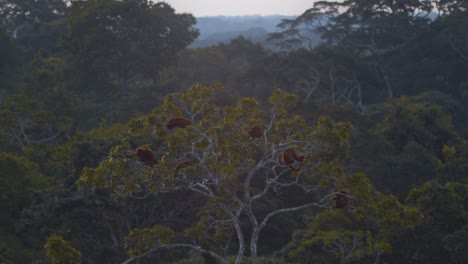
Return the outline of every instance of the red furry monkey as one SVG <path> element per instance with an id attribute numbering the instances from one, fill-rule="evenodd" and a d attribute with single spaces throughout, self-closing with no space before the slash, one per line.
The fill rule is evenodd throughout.
<path id="1" fill-rule="evenodd" d="M 146 164 L 151 166 L 159 163 L 158 162 L 156 159 L 155 154 L 151 149 L 141 147 L 137 147 L 135 152 L 140 161 Z"/>
<path id="2" fill-rule="evenodd" d="M 183 128 L 184 128 L 187 126 L 193 125 L 189 119 L 182 117 L 171 117 L 168 121 L 166 126 L 168 129 L 172 129 L 176 127 Z"/>
<path id="3" fill-rule="evenodd" d="M 264 132 L 263 133 L 263 128 L 261 126 L 255 125 L 248 131 L 248 133 L 251 137 L 252 138 L 258 138 L 262 136 Z"/>
<path id="4" fill-rule="evenodd" d="M 348 206 L 351 202 L 351 200 L 350 193 L 346 191 L 342 190 L 344 191 L 340 191 L 340 193 L 335 195 L 333 198 L 333 199 L 335 202 L 333 208 L 344 208 Z"/>
<path id="5" fill-rule="evenodd" d="M 305 155 L 299 156 L 298 156 L 293 148 L 288 148 L 282 152 L 282 160 L 284 164 L 289 165 L 290 169 L 294 171 L 298 171 L 301 169 L 303 160 L 304 160 Z M 297 163 L 295 162 L 299 162 L 299 166 L 298 167 L 294 167 L 293 164 Z"/>

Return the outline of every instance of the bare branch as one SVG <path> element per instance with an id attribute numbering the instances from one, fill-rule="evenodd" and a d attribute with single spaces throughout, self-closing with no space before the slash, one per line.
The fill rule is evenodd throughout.
<path id="1" fill-rule="evenodd" d="M 59 132 L 54 135 L 48 138 L 45 138 L 37 140 L 30 139 L 30 142 L 35 143 L 41 143 L 51 141 L 58 137 L 62 132 L 63 131 L 57 131 Z"/>
<path id="2" fill-rule="evenodd" d="M 153 248 L 142 254 L 131 258 L 121 263 L 123 264 L 127 264 L 147 256 L 160 249 L 184 248 L 189 248 L 203 254 L 208 254 L 213 257 L 219 260 L 221 262 L 219 263 L 228 264 L 227 260 L 214 252 L 209 250 L 204 249 L 198 246 L 190 244 L 178 243 L 173 244 L 159 245 L 157 247 Z"/>
<path id="3" fill-rule="evenodd" d="M 261 229 L 266 225 L 270 218 L 276 215 L 281 213 L 297 211 L 303 209 L 314 206 L 322 208 L 327 208 L 326 204 L 335 194 L 336 193 L 332 193 L 328 195 L 327 195 L 320 200 L 319 202 L 315 202 L 306 204 L 300 206 L 287 208 L 279 209 L 276 210 L 271 212 L 266 216 L 262 222 L 259 227 L 259 229 Z"/>
<path id="4" fill-rule="evenodd" d="M 12 127 L 11 130 L 11 131 L 18 142 L 22 147 L 25 147 L 25 145 L 16 132 Z"/>
<path id="5" fill-rule="evenodd" d="M 199 183 L 194 183 L 196 184 L 191 184 L 187 187 L 191 190 L 201 194 L 208 197 L 212 197 L 215 195 L 212 192 L 208 187 L 203 184 Z M 198 187 L 202 188 L 203 189 L 195 188 Z"/>
<path id="6" fill-rule="evenodd" d="M 464 54 L 457 46 L 456 48 L 455 41 L 454 42 L 453 38 L 450 38 L 449 42 L 450 46 L 464 61 L 468 62 L 468 55 Z"/>

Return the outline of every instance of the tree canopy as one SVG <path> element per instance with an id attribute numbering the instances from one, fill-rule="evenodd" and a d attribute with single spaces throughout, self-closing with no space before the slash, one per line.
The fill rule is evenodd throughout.
<path id="1" fill-rule="evenodd" d="M 363 1 L 317 1 L 300 16 L 282 21 L 269 40 L 256 41 L 250 36 L 239 36 L 226 43 L 196 49 L 188 45 L 199 35 L 194 15 L 178 12 L 167 3 L 145 0 L 47 0 L 0 0 L 0 238 L 0 263 L 281 263 L 411 263 L 466 263 L 468 131 L 468 65 L 467 2 L 459 0 Z M 257 28 L 248 32 L 265 32 Z"/>

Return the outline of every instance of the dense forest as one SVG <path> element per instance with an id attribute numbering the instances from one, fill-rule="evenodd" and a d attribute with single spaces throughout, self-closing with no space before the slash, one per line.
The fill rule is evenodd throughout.
<path id="1" fill-rule="evenodd" d="M 301 15 L 280 21 L 277 31 L 268 35 L 268 47 L 239 36 L 231 41 L 201 48 L 189 47 L 199 35 L 194 15 L 176 12 L 168 3 L 143 0 L 21 0 L 0 0 L 0 253 L 0 263 L 347 263 L 468 263 L 468 19 L 468 3 L 463 0 L 422 0 L 402 1 L 370 0 L 318 1 Z"/>

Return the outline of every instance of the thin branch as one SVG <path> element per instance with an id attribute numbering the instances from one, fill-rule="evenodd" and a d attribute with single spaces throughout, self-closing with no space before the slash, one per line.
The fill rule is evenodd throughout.
<path id="1" fill-rule="evenodd" d="M 25 145 L 16 132 L 12 127 L 11 130 L 11 131 L 16 139 L 22 147 L 25 147 Z"/>
<path id="2" fill-rule="evenodd" d="M 196 192 L 208 197 L 212 197 L 214 196 L 212 192 L 209 188 L 204 185 L 200 183 L 195 183 L 197 184 L 190 185 L 189 184 L 188 189 Z M 198 189 L 194 187 L 198 186 L 202 187 L 204 190 L 208 191 L 206 193 L 205 191 Z"/>
<path id="3" fill-rule="evenodd" d="M 265 226 L 270 218 L 276 215 L 281 213 L 297 211 L 303 209 L 310 207 L 315 206 L 323 208 L 326 207 L 324 203 L 328 201 L 331 197 L 335 195 L 335 193 L 332 193 L 322 198 L 319 202 L 315 202 L 306 204 L 300 206 L 287 208 L 279 209 L 271 212 L 266 216 L 262 222 L 259 227 L 260 230 Z"/>
<path id="4" fill-rule="evenodd" d="M 140 200 L 143 200 L 150 196 L 152 193 L 149 192 L 147 193 L 143 196 L 137 196 L 130 194 L 125 194 L 122 196 L 125 196 L 129 198 Z"/>
<path id="5" fill-rule="evenodd" d="M 380 262 L 380 258 L 382 254 L 382 251 L 379 249 L 378 248 L 376 258 L 373 264 L 378 264 Z"/>
<path id="6" fill-rule="evenodd" d="M 464 61 L 468 62 L 468 56 L 464 54 L 463 53 L 459 48 L 457 48 L 455 44 L 453 39 L 451 39 L 449 40 L 450 46 Z"/>
<path id="7" fill-rule="evenodd" d="M 288 171 L 287 170 L 283 170 L 280 174 L 277 174 L 275 170 L 276 166 L 275 165 L 272 169 L 273 173 L 276 175 L 275 177 L 271 179 L 268 179 L 267 178 L 265 187 L 263 191 L 255 195 L 251 198 L 251 202 L 252 202 L 264 196 L 273 185 L 274 184 L 280 184 L 277 180 L 284 174 Z M 297 182 L 297 179 L 296 180 Z"/>
<path id="8" fill-rule="evenodd" d="M 22 135 L 26 141 L 27 143 L 28 146 L 30 143 L 29 139 L 25 132 L 24 127 L 24 122 L 21 120 L 19 120 L 20 130 Z"/>
<path id="9" fill-rule="evenodd" d="M 48 138 L 45 138 L 37 140 L 30 139 L 30 142 L 35 143 L 41 143 L 53 140 L 59 136 L 62 132 L 63 131 L 57 131 L 59 132 L 54 135 Z"/>
<path id="10" fill-rule="evenodd" d="M 214 257 L 220 261 L 220 263 L 227 264 L 227 260 L 214 252 L 209 250 L 207 250 L 195 245 L 180 243 L 174 243 L 176 244 L 172 244 L 160 245 L 154 248 L 153 248 L 142 254 L 131 258 L 121 263 L 123 264 L 127 264 L 147 256 L 160 249 L 184 248 L 189 248 L 203 254 L 208 254 L 213 257 Z"/>
<path id="11" fill-rule="evenodd" d="M 356 242 L 360 239 L 357 236 L 353 236 L 353 243 L 352 247 L 349 251 L 346 257 L 346 258 L 350 258 L 351 257 L 353 252 L 354 252 L 354 250 L 356 247 Z"/>

